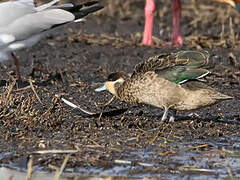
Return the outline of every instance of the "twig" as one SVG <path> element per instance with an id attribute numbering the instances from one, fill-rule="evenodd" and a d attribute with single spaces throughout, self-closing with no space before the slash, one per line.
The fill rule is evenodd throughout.
<path id="1" fill-rule="evenodd" d="M 131 165 L 133 163 L 131 161 L 123 160 L 114 160 L 114 163 L 118 164 Z"/>
<path id="2" fill-rule="evenodd" d="M 65 158 L 61 166 L 61 168 L 56 170 L 55 180 L 59 180 L 60 177 L 66 165 L 69 158 L 70 158 L 71 154 L 67 154 L 65 157 Z"/>
<path id="3" fill-rule="evenodd" d="M 191 146 L 187 147 L 190 149 L 195 149 L 204 148 L 210 146 L 209 144 L 200 144 L 202 145 L 195 146 Z"/>
<path id="4" fill-rule="evenodd" d="M 33 165 L 33 157 L 31 156 L 27 165 L 28 169 L 27 173 L 26 180 L 31 180 L 32 179 Z"/>
<path id="5" fill-rule="evenodd" d="M 40 103 L 43 104 L 40 98 L 35 90 L 34 86 L 33 85 L 31 77 L 29 80 L 30 86 L 37 98 Z"/>
<path id="6" fill-rule="evenodd" d="M 114 95 L 109 101 L 104 104 L 104 106 L 108 106 L 110 103 L 114 101 L 115 97 Z"/>
<path id="7" fill-rule="evenodd" d="M 180 169 L 178 170 L 183 171 L 191 171 L 202 172 L 217 173 L 216 170 L 208 169 L 198 168 L 195 166 L 182 166 L 178 168 Z"/>
<path id="8" fill-rule="evenodd" d="M 235 35 L 232 21 L 232 17 L 230 17 L 229 20 L 229 24 L 230 34 L 231 44 L 235 45 Z"/>
<path id="9" fill-rule="evenodd" d="M 10 86 L 9 86 L 7 95 L 5 103 L 6 106 L 7 104 L 7 103 L 11 94 L 13 90 L 14 85 L 15 87 L 16 82 L 15 78 L 13 82 Z"/>
<path id="10" fill-rule="evenodd" d="M 52 154 L 60 154 L 69 153 L 73 154 L 71 153 L 76 153 L 80 151 L 78 150 L 43 150 L 39 151 L 36 151 L 31 154 L 49 154 L 47 153 Z"/>
<path id="11" fill-rule="evenodd" d="M 22 88 L 19 88 L 13 91 L 16 92 L 23 91 L 28 89 L 32 87 L 30 85 Z"/>
<path id="12" fill-rule="evenodd" d="M 102 109 L 100 115 L 99 113 L 98 122 L 101 122 L 101 118 L 103 113 L 103 111 L 107 105 L 108 106 L 111 102 L 114 102 L 112 101 L 116 98 L 115 97 L 114 95 L 110 100 L 105 103 Z"/>

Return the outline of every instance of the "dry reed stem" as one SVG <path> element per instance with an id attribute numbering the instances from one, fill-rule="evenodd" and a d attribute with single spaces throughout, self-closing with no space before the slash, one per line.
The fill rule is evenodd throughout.
<path id="1" fill-rule="evenodd" d="M 230 38 L 231 42 L 230 40 L 231 45 L 235 45 L 236 40 L 235 39 L 235 35 L 232 21 L 232 17 L 229 18 L 229 24 L 230 34 Z"/>
<path id="2" fill-rule="evenodd" d="M 11 85 L 10 85 L 7 87 L 8 91 L 7 96 L 6 96 L 4 104 L 7 105 L 9 105 L 9 102 L 8 104 L 10 96 L 13 90 L 14 85 L 15 87 L 16 82 L 15 78 L 14 80 Z"/>
<path id="3" fill-rule="evenodd" d="M 33 152 L 32 154 L 61 154 L 70 153 L 71 154 L 79 152 L 79 150 L 58 150 L 54 149 L 56 150 L 42 150 Z"/>
<path id="4" fill-rule="evenodd" d="M 43 104 L 35 89 L 33 85 L 32 79 L 30 78 L 29 80 L 30 86 L 32 90 L 36 96 L 38 100 L 41 104 Z"/>
<path id="5" fill-rule="evenodd" d="M 26 180 L 31 180 L 32 179 L 33 165 L 33 157 L 31 156 L 27 165 L 28 169 L 27 168 L 27 173 Z"/>
<path id="6" fill-rule="evenodd" d="M 55 180 L 59 180 L 60 177 L 67 163 L 69 158 L 70 158 L 71 154 L 67 154 L 65 157 L 65 158 L 59 170 L 58 168 L 56 171 L 55 177 Z"/>

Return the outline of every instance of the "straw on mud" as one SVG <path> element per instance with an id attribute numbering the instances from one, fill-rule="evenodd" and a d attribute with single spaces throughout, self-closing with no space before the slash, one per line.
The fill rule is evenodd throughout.
<path id="1" fill-rule="evenodd" d="M 101 122 L 101 118 L 103 114 L 103 111 L 105 108 L 106 107 L 112 102 L 114 101 L 115 97 L 116 96 L 112 96 L 112 98 L 104 104 L 104 105 L 101 111 L 102 111 L 99 115 L 98 120 L 99 124 Z M 97 122 L 96 123 L 98 126 Z"/>
<path id="2" fill-rule="evenodd" d="M 220 40 L 223 40 L 224 39 L 225 29 L 225 25 L 223 21 L 222 24 L 220 36 Z"/>
<path id="3" fill-rule="evenodd" d="M 176 154 L 176 151 L 171 150 L 169 151 L 158 153 L 159 156 L 164 156 Z"/>
<path id="4" fill-rule="evenodd" d="M 27 165 L 28 169 L 27 168 L 27 173 L 26 180 L 31 180 L 32 179 L 33 165 L 33 157 L 31 156 Z"/>
<path id="5" fill-rule="evenodd" d="M 191 171 L 200 172 L 204 172 L 217 173 L 217 171 L 216 170 L 208 169 L 198 168 L 195 166 L 180 166 L 179 169 L 181 171 Z"/>
<path id="6" fill-rule="evenodd" d="M 229 18 L 229 22 L 230 36 L 231 44 L 234 45 L 235 45 L 235 41 L 236 43 L 235 38 L 235 34 L 232 21 L 232 17 Z"/>
<path id="7" fill-rule="evenodd" d="M 67 154 L 65 157 L 65 158 L 61 166 L 61 168 L 56 170 L 55 180 L 59 180 L 60 177 L 66 165 L 69 158 L 70 158 L 71 154 Z"/>
<path id="8" fill-rule="evenodd" d="M 114 101 L 115 97 L 114 95 L 109 101 L 104 104 L 104 107 L 109 105 L 110 103 Z"/>
<path id="9" fill-rule="evenodd" d="M 88 140 L 90 141 L 94 144 L 92 145 L 86 145 L 86 147 L 95 148 L 103 148 L 113 151 L 119 152 L 119 153 L 123 152 L 123 150 L 118 148 L 110 147 L 108 147 L 101 145 L 95 141 L 91 139 Z"/>
<path id="10" fill-rule="evenodd" d="M 149 141 L 149 144 L 153 144 L 157 139 L 160 135 L 161 134 L 162 134 L 169 125 L 167 123 L 166 127 L 165 125 L 161 131 L 159 130 L 157 134 L 154 138 L 151 138 L 153 139 Z M 164 142 L 165 144 L 166 142 L 166 138 Z"/>
<path id="11" fill-rule="evenodd" d="M 234 151 L 228 150 L 224 147 L 223 146 L 221 151 L 225 153 L 234 154 Z"/>
<path id="12" fill-rule="evenodd" d="M 56 96 L 53 98 L 51 106 L 42 114 L 42 117 L 46 117 L 50 115 L 52 111 L 56 106 L 60 99 L 58 95 L 54 95 Z M 58 98 L 55 98 L 56 97 Z"/>
<path id="13" fill-rule="evenodd" d="M 114 163 L 120 164 L 131 165 L 133 163 L 131 161 L 123 160 L 114 160 Z"/>
<path id="14" fill-rule="evenodd" d="M 43 104 L 40 98 L 35 90 L 34 85 L 33 87 L 32 79 L 30 77 L 29 80 L 30 86 L 37 98 L 40 103 Z"/>
<path id="15" fill-rule="evenodd" d="M 113 151 L 120 153 L 124 152 L 123 151 L 122 149 L 112 147 L 108 147 L 96 144 L 94 145 L 87 145 L 84 147 L 93 148 L 103 148 L 108 150 Z"/>
<path id="16" fill-rule="evenodd" d="M 14 85 L 15 87 L 16 81 L 15 79 L 14 79 L 12 84 L 8 87 L 8 91 L 7 96 L 5 100 L 5 104 L 6 106 L 8 101 L 9 103 L 9 98 L 13 90 Z"/>
<path id="17" fill-rule="evenodd" d="M 138 163 L 140 166 L 147 167 L 153 167 L 153 164 L 145 163 L 140 162 Z"/>
<path id="18" fill-rule="evenodd" d="M 115 96 L 112 97 L 112 98 L 103 105 L 102 112 L 99 114 L 98 119 L 99 124 L 101 122 L 102 114 L 103 116 L 103 111 L 107 105 L 108 106 L 110 103 L 111 105 L 111 101 L 112 103 L 115 98 Z M 98 126 L 97 122 L 96 123 Z"/>
<path id="19" fill-rule="evenodd" d="M 227 159 L 226 164 L 227 162 L 227 166 L 226 166 L 228 174 L 229 174 L 231 180 L 232 178 L 233 180 L 233 173 L 230 166 L 229 159 Z"/>
<path id="20" fill-rule="evenodd" d="M 204 148 L 210 146 L 209 144 L 202 144 L 197 146 L 193 146 L 187 147 L 190 149 L 195 149 Z"/>
<path id="21" fill-rule="evenodd" d="M 14 92 L 24 91 L 32 87 L 29 86 L 31 85 L 28 86 L 14 90 Z"/>
<path id="22" fill-rule="evenodd" d="M 132 161 L 124 160 L 114 160 L 114 163 L 118 164 L 131 165 L 132 163 Z M 147 167 L 151 167 L 154 165 L 147 163 L 138 162 L 137 164 L 141 166 Z"/>
<path id="23" fill-rule="evenodd" d="M 66 154 L 70 153 L 73 154 L 71 153 L 76 153 L 80 151 L 78 150 L 39 150 L 41 151 L 36 151 L 31 154 L 63 154 L 68 153 Z"/>
<path id="24" fill-rule="evenodd" d="M 108 148 L 109 150 L 121 153 L 123 152 L 123 150 L 119 148 L 109 147 Z"/>

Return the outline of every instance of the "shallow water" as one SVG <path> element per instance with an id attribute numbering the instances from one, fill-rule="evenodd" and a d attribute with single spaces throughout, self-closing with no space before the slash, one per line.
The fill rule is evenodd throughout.
<path id="1" fill-rule="evenodd" d="M 147 178 L 186 179 L 217 179 L 240 178 L 240 139 L 234 137 L 230 139 L 235 142 L 230 144 L 224 140 L 220 142 L 206 142 L 198 140 L 193 143 L 192 141 L 186 140 L 179 144 L 173 143 L 168 145 L 173 147 L 178 146 L 178 152 L 171 155 L 161 156 L 157 150 L 143 149 L 136 149 L 127 153 L 122 153 L 122 159 L 114 159 L 114 166 L 110 168 L 101 168 L 97 167 L 87 168 L 80 167 L 70 168 L 66 168 L 61 176 L 61 179 L 77 178 L 82 179 L 105 177 L 124 177 L 124 179 L 133 178 Z M 20 167 L 13 163 L 10 165 L 1 165 L 5 167 L 0 168 L 0 175 L 1 179 L 8 179 L 12 176 L 12 179 L 25 179 L 27 170 L 26 168 Z M 32 179 L 36 180 L 41 179 L 52 179 L 56 176 L 54 170 L 48 171 L 42 171 L 43 168 L 35 166 L 33 176 L 32 174 Z M 210 146 L 206 149 L 198 150 L 200 149 L 193 150 L 196 146 L 206 145 Z M 8 156 L 12 153 L 2 153 L 1 157 Z"/>

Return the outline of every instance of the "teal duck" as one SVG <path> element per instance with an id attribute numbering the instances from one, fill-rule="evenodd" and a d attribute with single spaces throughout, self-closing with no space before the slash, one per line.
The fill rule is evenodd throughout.
<path id="1" fill-rule="evenodd" d="M 136 65 L 132 74 L 131 77 L 127 77 L 124 73 L 120 72 L 110 74 L 107 80 L 104 84 L 104 86 L 96 89 L 97 92 L 104 90 L 107 90 L 121 100 L 126 102 L 135 103 L 142 103 L 165 109 L 162 117 L 162 121 L 166 120 L 169 109 L 182 111 L 185 110 L 191 110 L 196 109 L 213 104 L 221 100 L 231 99 L 232 97 L 220 93 L 198 80 L 199 79 L 209 74 L 209 71 L 202 67 L 208 63 L 209 55 L 207 51 L 181 51 L 180 52 L 169 54 L 162 54 L 151 57 L 147 60 Z"/>

